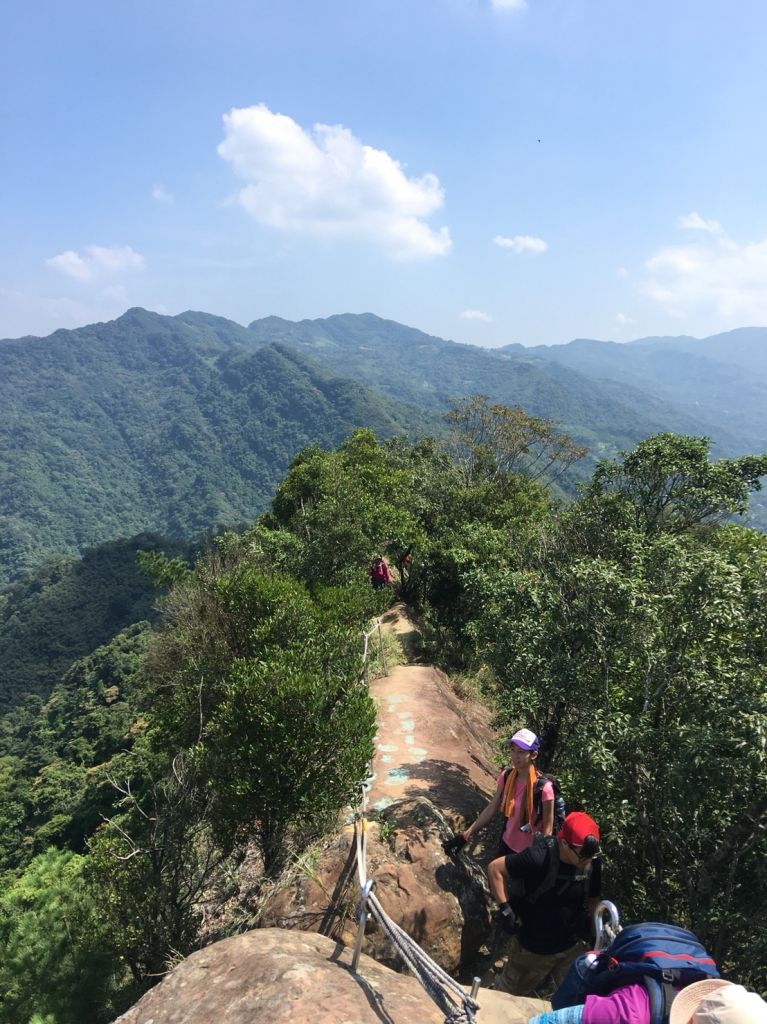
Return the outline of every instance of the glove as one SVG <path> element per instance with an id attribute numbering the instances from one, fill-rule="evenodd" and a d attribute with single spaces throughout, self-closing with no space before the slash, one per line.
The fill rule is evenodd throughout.
<path id="1" fill-rule="evenodd" d="M 443 850 L 451 859 L 455 859 L 459 853 L 466 844 L 467 841 L 462 834 L 456 834 L 450 839 L 442 843 Z"/>
<path id="2" fill-rule="evenodd" d="M 518 928 L 518 924 L 516 916 L 507 901 L 499 905 L 498 921 L 503 931 L 508 935 L 514 935 Z"/>

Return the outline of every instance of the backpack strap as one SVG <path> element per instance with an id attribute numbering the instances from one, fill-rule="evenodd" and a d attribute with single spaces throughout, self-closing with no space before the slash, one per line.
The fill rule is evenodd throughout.
<path id="1" fill-rule="evenodd" d="M 644 974 L 641 981 L 648 995 L 650 1012 L 649 1024 L 669 1024 L 669 1017 L 672 1003 L 677 993 L 675 986 L 665 976 L 662 981 Z"/>
<path id="2" fill-rule="evenodd" d="M 533 790 L 533 814 L 536 821 L 540 820 L 543 814 L 542 799 L 542 792 L 545 785 L 548 780 L 548 777 L 538 772 Z"/>
<path id="3" fill-rule="evenodd" d="M 546 873 L 542 879 L 532 892 L 525 894 L 525 903 L 534 904 L 541 894 L 554 887 L 558 877 L 560 865 L 559 846 L 555 837 L 549 836 L 537 835 L 534 840 L 536 844 L 545 845 L 549 851 L 549 858 Z"/>

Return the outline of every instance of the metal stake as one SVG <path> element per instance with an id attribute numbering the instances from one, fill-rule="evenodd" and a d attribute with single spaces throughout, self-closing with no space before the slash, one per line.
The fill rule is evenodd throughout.
<path id="1" fill-rule="evenodd" d="M 384 672 L 385 675 L 388 675 L 388 670 L 384 650 L 381 627 L 380 618 L 377 623 L 378 627 L 379 649 Z"/>

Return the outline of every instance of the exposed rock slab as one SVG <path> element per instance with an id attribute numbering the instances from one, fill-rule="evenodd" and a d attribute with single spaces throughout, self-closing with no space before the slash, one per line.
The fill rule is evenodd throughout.
<path id="1" fill-rule="evenodd" d="M 443 1024 L 444 1015 L 414 978 L 398 974 L 362 955 L 357 975 L 350 970 L 350 951 L 330 939 L 316 934 L 275 929 L 261 929 L 227 939 L 194 953 L 114 1023 L 125 1024 L 334 1024 Z M 499 992 L 481 991 L 478 1024 L 525 1024 L 532 1015 L 549 1007 L 543 1001 L 511 997 Z"/>
<path id="2" fill-rule="evenodd" d="M 390 809 L 393 832 L 389 841 L 380 841 L 381 826 L 376 822 L 369 828 L 367 850 L 367 878 L 375 880 L 375 893 L 387 915 L 404 929 L 441 966 L 451 973 L 473 958 L 490 931 L 486 878 L 479 864 L 466 860 L 458 866 L 446 857 L 440 843 L 451 833 L 441 812 L 426 798 L 419 797 L 398 803 Z M 360 894 L 353 831 L 349 826 L 327 848 L 313 872 L 300 876 L 268 902 L 261 917 L 261 924 L 270 927 L 312 929 L 351 945 L 355 941 L 356 925 L 353 915 Z M 380 962 L 398 968 L 400 960 L 383 932 L 370 918 L 362 949 Z"/>
<path id="3" fill-rule="evenodd" d="M 404 664 L 371 684 L 371 692 L 378 704 L 378 725 L 372 784 L 367 804 L 373 820 L 368 830 L 367 877 L 375 881 L 375 892 L 387 914 L 410 934 L 432 958 L 450 973 L 474 958 L 490 930 L 487 887 L 481 861 L 463 857 L 459 866 L 445 856 L 441 844 L 454 830 L 475 818 L 493 791 L 497 772 L 492 763 L 494 739 L 486 709 L 458 698 L 443 673 L 431 666 Z M 349 827 L 330 842 L 313 870 L 293 879 L 287 887 L 267 902 L 260 923 L 267 927 L 312 929 L 347 943 L 354 942 L 353 912 L 359 896 L 353 832 Z M 381 962 L 397 967 L 399 961 L 382 932 L 371 921 L 362 949 Z M 387 627 L 401 634 L 413 628 L 398 605 L 388 616 Z"/>

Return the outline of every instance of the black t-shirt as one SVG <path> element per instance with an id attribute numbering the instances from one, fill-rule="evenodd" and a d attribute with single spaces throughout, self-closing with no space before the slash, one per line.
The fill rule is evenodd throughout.
<path id="1" fill-rule="evenodd" d="M 551 954 L 566 950 L 588 934 L 588 921 L 584 903 L 587 897 L 597 898 L 601 897 L 601 861 L 597 858 L 585 867 L 569 865 L 560 860 L 552 885 L 539 894 L 532 904 L 523 899 L 519 911 L 522 923 L 519 935 L 520 944 L 532 953 Z M 523 881 L 526 895 L 533 894 L 542 881 L 550 876 L 551 856 L 559 860 L 557 844 L 537 841 L 527 850 L 506 856 L 505 864 L 511 878 Z"/>

